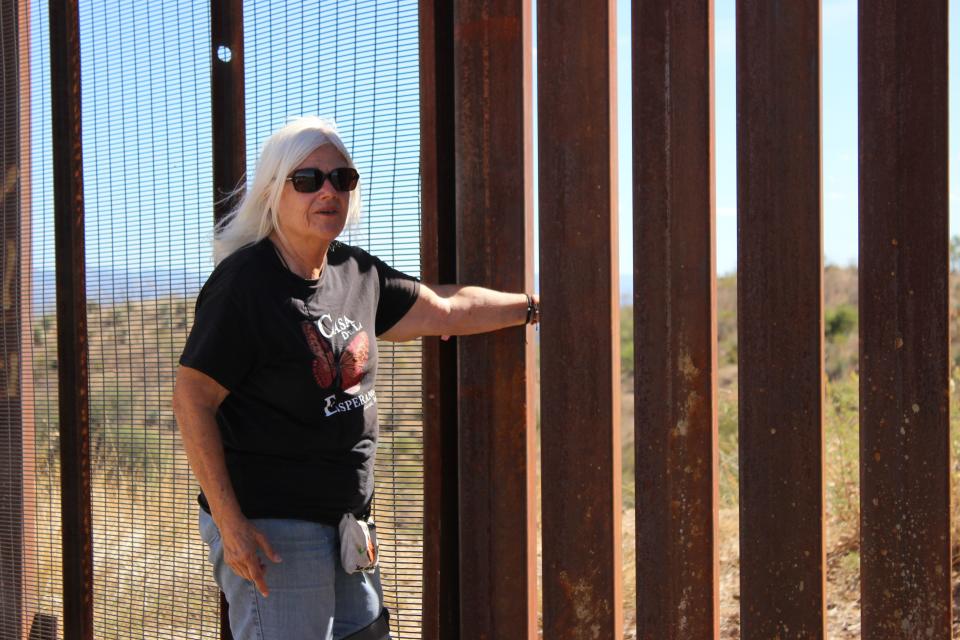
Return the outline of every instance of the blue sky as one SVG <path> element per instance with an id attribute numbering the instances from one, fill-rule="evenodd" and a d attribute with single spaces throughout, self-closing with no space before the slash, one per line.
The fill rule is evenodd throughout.
<path id="1" fill-rule="evenodd" d="M 155 269 L 172 262 L 189 269 L 206 272 L 211 191 L 208 33 L 207 4 L 151 0 L 143 3 L 81 2 L 86 200 L 88 220 L 88 267 Z M 385 251 L 403 240 L 402 256 L 383 256 L 412 272 L 418 271 L 415 247 L 406 237 L 415 232 L 417 115 L 416 94 L 416 3 L 411 0 L 357 0 L 355 11 L 331 13 L 319 2 L 306 13 L 302 4 L 277 0 L 270 3 L 248 1 L 246 5 L 248 146 L 251 158 L 264 137 L 293 114 L 316 113 L 336 116 L 368 182 L 368 224 L 355 240 Z M 823 0 L 823 152 L 824 256 L 826 264 L 855 265 L 857 257 L 857 41 L 855 0 Z M 731 273 L 736 267 L 735 30 L 734 0 L 715 0 L 717 273 Z M 625 277 L 632 273 L 630 2 L 618 0 L 620 207 L 620 269 Z M 46 2 L 34 0 L 33 45 L 35 178 L 49 173 L 50 142 Z M 51 266 L 52 236 L 49 213 L 53 193 L 35 186 L 35 265 Z M 329 47 L 333 35 L 350 54 L 358 45 L 377 54 L 359 56 L 354 67 L 339 65 L 344 81 L 324 84 L 322 68 L 333 68 L 337 56 Z M 958 185 L 957 90 L 951 75 L 951 185 Z M 949 0 L 951 40 L 957 42 L 960 0 Z M 951 229 L 957 234 L 958 197 L 956 187 L 951 188 Z M 951 69 L 960 69 L 959 46 L 951 47 Z"/>
<path id="2" fill-rule="evenodd" d="M 845 266 L 857 263 L 857 5 L 856 0 L 824 0 L 822 6 L 822 63 L 823 247 L 825 263 Z M 735 0 L 715 0 L 715 89 L 717 248 L 717 270 L 720 275 L 736 271 L 736 149 Z M 622 274 L 632 271 L 632 230 L 628 222 L 632 214 L 629 136 L 631 131 L 630 60 L 630 1 L 618 0 L 618 46 L 620 158 L 620 261 Z M 952 45 L 950 53 L 950 132 L 951 234 L 958 233 L 958 185 L 960 161 L 957 143 L 958 122 L 957 118 L 958 90 L 955 70 L 960 69 L 960 46 Z M 950 42 L 957 43 L 960 0 L 949 0 Z"/>
<path id="3" fill-rule="evenodd" d="M 197 287 L 212 268 L 210 245 L 213 205 L 209 3 L 155 0 L 130 4 L 121 0 L 80 1 L 82 119 L 88 291 L 116 289 L 134 296 L 156 290 L 155 280 L 166 279 L 161 288 Z M 360 224 L 346 233 L 346 240 L 367 248 L 404 271 L 419 275 L 419 153 L 417 7 L 416 0 L 360 0 L 342 3 L 246 0 L 244 6 L 247 145 L 249 173 L 263 139 L 294 116 L 314 113 L 335 119 L 362 175 L 364 213 Z M 53 271 L 52 183 L 44 179 L 52 170 L 47 2 L 31 0 L 31 28 L 34 270 Z"/>

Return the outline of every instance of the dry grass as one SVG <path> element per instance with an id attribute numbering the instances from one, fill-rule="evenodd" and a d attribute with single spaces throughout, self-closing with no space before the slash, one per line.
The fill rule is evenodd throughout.
<path id="1" fill-rule="evenodd" d="M 132 638 L 183 639 L 216 638 L 219 632 L 218 593 L 206 561 L 206 551 L 196 529 L 196 502 L 185 460 L 181 460 L 158 482 L 147 484 L 132 478 L 118 481 L 112 474 L 94 473 L 91 489 L 94 577 L 94 636 L 106 640 L 128 640 Z M 37 611 L 53 614 L 62 619 L 59 492 L 56 486 L 44 481 L 38 485 L 36 498 L 38 527 L 34 531 L 38 560 L 35 573 L 39 580 L 35 593 L 39 596 Z"/>
<path id="2" fill-rule="evenodd" d="M 859 435 L 858 352 L 857 331 L 855 326 L 849 333 L 832 336 L 825 344 L 825 368 L 829 376 L 824 406 L 826 553 L 826 635 L 833 640 L 852 640 L 860 637 L 859 474 Z M 736 278 L 728 277 L 718 281 L 719 361 L 719 479 L 720 493 L 718 543 L 721 639 L 728 640 L 740 637 L 737 427 L 737 393 Z M 631 502 L 625 501 L 623 520 L 625 638 L 636 638 L 634 510 Z M 857 271 L 849 268 L 827 267 L 824 274 L 825 307 L 829 313 L 844 307 L 855 309 L 857 302 Z M 632 379 L 624 380 L 622 409 L 625 479 L 634 472 L 626 465 L 632 459 L 633 418 Z M 954 549 L 952 579 L 954 598 L 960 600 L 960 543 L 960 497 L 954 489 L 952 512 Z M 960 407 L 956 395 L 951 393 L 951 442 L 954 471 L 960 470 Z M 951 360 L 954 380 L 960 377 L 960 331 L 954 330 L 954 323 L 960 321 L 960 311 L 951 307 Z M 954 273 L 951 277 L 952 300 L 960 300 L 960 279 Z M 960 617 L 954 617 L 954 635 L 960 635 Z M 955 615 L 960 615 L 960 609 L 955 602 Z"/>
<path id="3" fill-rule="evenodd" d="M 182 344 L 192 308 L 175 299 L 100 310 L 102 333 L 91 335 L 91 361 L 101 365 L 91 371 L 93 411 L 102 421 L 98 431 L 109 445 L 101 449 L 93 480 L 96 638 L 208 638 L 217 636 L 217 590 L 209 575 L 204 548 L 195 530 L 195 488 L 165 404 L 176 346 Z M 860 637 L 858 519 L 858 402 L 855 360 L 858 347 L 854 336 L 841 337 L 827 344 L 827 369 L 834 378 L 828 383 L 825 410 L 827 557 L 827 636 L 841 640 Z M 718 283 L 720 366 L 718 373 L 720 414 L 719 523 L 718 536 L 721 638 L 739 638 L 739 551 L 737 497 L 736 279 L 727 278 Z M 384 543 L 384 580 L 394 607 L 401 607 L 406 638 L 419 634 L 419 563 L 422 550 L 422 535 L 416 513 L 394 513 L 390 505 L 407 503 L 416 497 L 378 485 L 378 524 Z M 27 605 L 61 617 L 59 498 L 55 466 L 45 465 L 56 445 L 48 425 L 38 429 L 38 477 L 36 483 L 36 521 L 32 533 L 37 551 L 28 572 L 36 599 Z M 636 638 L 636 580 L 633 493 L 633 380 L 625 378 L 622 390 L 623 495 L 622 532 L 625 638 Z M 416 464 L 420 458 L 415 408 L 403 406 L 404 390 L 398 389 L 395 407 L 392 389 L 377 390 L 383 418 L 400 426 L 384 435 L 381 462 Z M 825 297 L 828 308 L 856 303 L 856 272 L 848 269 L 826 269 Z M 55 388 L 55 370 L 49 365 L 55 326 L 48 323 L 36 337 L 34 377 L 38 389 Z M 136 336 L 125 327 L 129 317 L 141 325 L 161 328 L 157 336 Z M 141 397 L 109 386 L 117 377 L 143 390 Z M 959 430 L 952 425 L 953 461 L 960 460 Z M 412 366 L 406 354 L 391 353 L 394 366 Z M 954 528 L 960 527 L 960 499 L 954 491 Z M 158 466 L 140 464 L 160 452 L 168 462 Z M 38 424 L 51 412 L 38 397 Z M 140 425 L 138 432 L 121 429 L 124 420 Z M 408 566 L 408 574 L 391 573 L 390 566 Z M 960 406 L 951 404 L 952 421 L 960 415 Z M 955 591 L 960 589 L 960 579 L 954 570 Z"/>
<path id="4" fill-rule="evenodd" d="M 850 394 L 856 391 L 856 378 L 830 388 L 830 407 L 827 412 L 825 428 L 827 504 L 827 637 L 838 640 L 859 639 L 859 583 L 857 467 L 858 463 L 856 403 L 851 404 Z M 727 640 L 740 638 L 739 543 L 736 420 L 736 387 L 720 388 L 720 502 L 717 541 L 719 561 L 720 621 L 721 638 Z M 622 518 L 625 639 L 636 639 L 636 620 L 635 511 L 631 503 L 625 504 Z M 625 476 L 633 473 L 632 456 L 633 422 L 632 381 L 624 382 L 622 412 L 625 471 Z"/>
<path id="5" fill-rule="evenodd" d="M 198 489 L 183 452 L 170 404 L 175 364 L 192 321 L 193 304 L 182 298 L 168 298 L 90 307 L 90 398 L 94 591 L 94 636 L 99 640 L 219 638 L 219 596 L 196 525 Z M 382 348 L 381 373 L 377 391 L 381 422 L 381 450 L 378 463 L 376 513 L 384 563 L 382 574 L 388 604 L 393 610 L 397 638 L 414 638 L 420 635 L 420 565 L 422 554 L 422 514 L 408 507 L 421 501 L 422 446 L 418 404 L 409 402 L 409 392 L 419 386 L 419 344 Z M 62 620 L 62 566 L 56 406 L 56 321 L 50 315 L 33 319 L 33 385 L 34 453 L 26 453 L 36 468 L 27 497 L 26 550 L 25 584 L 27 620 L 35 613 L 50 613 Z M 391 376 L 392 369 L 405 370 L 398 384 Z"/>
<path id="6" fill-rule="evenodd" d="M 169 463 L 152 480 L 101 472 L 94 473 L 91 490 L 94 566 L 94 636 L 100 640 L 127 640 L 134 638 L 177 640 L 219 637 L 219 597 L 196 526 L 197 506 L 195 499 L 197 488 L 182 451 L 177 433 L 164 434 L 160 447 L 169 457 Z M 382 507 L 378 511 L 378 528 L 383 550 L 383 579 L 389 605 L 395 613 L 393 624 L 404 632 L 397 637 L 416 638 L 420 631 L 420 559 L 422 555 L 422 534 L 419 525 L 411 526 L 409 513 L 401 517 Z M 30 612 L 52 613 L 62 620 L 60 529 L 60 494 L 55 476 L 40 476 L 35 501 L 37 527 L 32 531 L 35 551 L 28 594 Z M 378 494 L 398 500 L 387 481 L 378 484 Z"/>

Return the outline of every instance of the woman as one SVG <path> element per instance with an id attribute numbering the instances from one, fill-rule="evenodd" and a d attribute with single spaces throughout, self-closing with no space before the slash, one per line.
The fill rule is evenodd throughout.
<path id="1" fill-rule="evenodd" d="M 538 321 L 537 298 L 476 287 L 422 284 L 363 251 L 336 240 L 347 223 L 356 223 L 360 212 L 359 175 L 332 122 L 313 117 L 296 119 L 273 134 L 263 146 L 253 182 L 237 206 L 216 229 L 214 243 L 215 268 L 198 297 L 195 321 L 180 361 L 173 401 L 187 456 L 201 487 L 200 528 L 217 581 L 228 599 L 231 630 L 235 639 L 344 638 L 367 628 L 366 637 L 386 637 L 384 616 L 378 572 L 347 573 L 341 565 L 337 525 L 348 512 L 362 520 L 371 502 L 377 430 L 375 382 L 377 349 L 375 337 L 396 342 L 431 335 L 468 335 Z"/>

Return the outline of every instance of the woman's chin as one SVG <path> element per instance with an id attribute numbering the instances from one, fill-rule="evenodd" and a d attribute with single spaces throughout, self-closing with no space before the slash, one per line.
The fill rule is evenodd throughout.
<path id="1" fill-rule="evenodd" d="M 322 242 L 329 243 L 334 241 L 340 234 L 343 231 L 344 225 L 332 222 L 328 224 L 315 224 L 310 226 L 301 236 L 303 240 L 312 243 Z"/>

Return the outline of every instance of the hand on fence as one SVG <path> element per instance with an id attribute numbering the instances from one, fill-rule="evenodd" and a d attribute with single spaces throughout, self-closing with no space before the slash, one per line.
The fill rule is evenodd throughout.
<path id="1" fill-rule="evenodd" d="M 278 563 L 282 561 L 281 557 L 274 551 L 265 535 L 258 530 L 245 518 L 239 517 L 234 521 L 221 527 L 220 531 L 223 542 L 224 560 L 237 575 L 253 582 L 264 597 L 268 597 L 269 593 L 265 577 L 265 566 L 257 552 L 262 550 L 263 554 L 274 563 Z"/>

